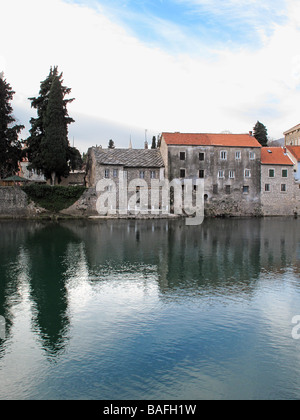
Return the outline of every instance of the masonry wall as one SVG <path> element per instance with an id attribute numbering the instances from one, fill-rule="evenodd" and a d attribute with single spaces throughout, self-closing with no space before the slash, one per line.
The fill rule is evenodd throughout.
<path id="1" fill-rule="evenodd" d="M 204 176 L 205 210 L 207 215 L 212 216 L 226 215 L 235 216 L 258 216 L 261 214 L 260 203 L 261 174 L 260 170 L 261 152 L 260 148 L 243 148 L 227 147 L 205 146 L 168 146 L 168 154 L 169 170 L 168 172 L 169 180 L 181 178 L 181 170 L 185 170 L 185 178 L 195 180 L 200 177 L 200 170 L 204 171 L 201 176 Z M 221 160 L 221 152 L 226 152 L 226 160 Z M 183 151 L 185 154 L 185 159 L 181 160 L 180 155 Z M 236 152 L 240 152 L 240 159 L 236 159 Z M 199 154 L 204 154 L 204 159 L 200 161 Z M 250 153 L 254 153 L 254 159 L 250 159 Z M 246 177 L 245 170 L 249 171 L 250 176 Z M 223 172 L 223 177 L 219 177 L 219 171 Z"/>
<path id="2" fill-rule="evenodd" d="M 85 171 L 76 171 L 74 172 L 70 172 L 70 173 L 67 178 L 63 177 L 61 179 L 61 183 L 58 185 L 62 186 L 83 185 L 81 186 L 85 185 Z"/>
<path id="3" fill-rule="evenodd" d="M 0 187 L 0 217 L 9 218 L 23 218 L 35 216 L 41 213 L 43 211 L 37 207 L 32 203 L 30 203 L 27 196 L 20 188 L 16 187 Z"/>
<path id="4" fill-rule="evenodd" d="M 268 216 L 292 216 L 300 213 L 300 193 L 299 184 L 294 181 L 293 166 L 269 165 L 262 165 L 262 170 L 261 202 L 263 215 Z M 282 176 L 282 171 L 287 169 L 288 173 L 288 178 Z M 270 177 L 269 170 L 274 170 L 275 177 Z M 286 191 L 282 191 L 282 185 L 286 185 Z M 270 191 L 266 191 L 266 184 L 269 185 Z"/>
<path id="5" fill-rule="evenodd" d="M 127 213 L 128 210 L 134 213 L 140 211 L 143 202 L 145 211 L 152 210 L 151 203 L 152 194 L 155 190 L 152 184 L 153 180 L 159 181 L 164 179 L 164 168 L 131 168 L 114 165 L 102 165 L 96 164 L 94 181 L 96 188 L 99 181 L 104 181 L 103 188 L 107 182 L 107 186 L 104 192 L 109 191 L 113 191 L 114 187 L 116 190 L 116 207 L 112 206 L 112 204 L 108 204 L 109 210 L 118 212 Z M 127 204 L 126 207 L 120 198 L 120 190 L 125 191 L 127 199 Z M 111 180 L 112 187 L 108 186 Z M 101 193 L 97 192 L 98 198 Z M 158 206 L 155 206 L 156 210 L 159 206 L 158 202 Z"/>

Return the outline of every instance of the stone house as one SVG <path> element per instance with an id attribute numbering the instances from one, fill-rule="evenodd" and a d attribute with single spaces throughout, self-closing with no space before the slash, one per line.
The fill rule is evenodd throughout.
<path id="1" fill-rule="evenodd" d="M 299 200 L 300 196 L 299 191 L 299 185 L 295 183 L 294 174 L 294 166 L 292 161 L 286 152 L 286 149 L 281 147 L 275 147 L 271 148 L 265 147 L 261 149 L 261 203 L 263 216 L 287 216 L 297 214 L 299 209 Z"/>
<path id="2" fill-rule="evenodd" d="M 300 146 L 300 124 L 297 125 L 288 130 L 283 133 L 285 137 L 285 146 Z"/>
<path id="3" fill-rule="evenodd" d="M 87 188 L 97 188 L 99 181 L 103 182 L 103 180 L 107 181 L 108 191 L 112 188 L 116 188 L 117 201 L 116 202 L 116 209 L 110 210 L 122 210 L 124 214 L 128 211 L 139 211 L 139 206 L 140 200 L 138 196 L 144 197 L 142 192 L 147 190 L 147 195 L 146 200 L 148 204 L 148 209 L 150 209 L 151 197 L 151 180 L 164 180 L 165 173 L 163 159 L 158 149 L 103 149 L 100 147 L 91 147 L 88 151 L 86 174 L 85 180 Z M 120 195 L 120 189 L 126 185 L 127 188 L 134 185 L 129 191 L 127 197 L 135 195 L 136 200 L 131 202 L 127 199 L 126 208 L 121 204 Z"/>
<path id="4" fill-rule="evenodd" d="M 233 216 L 248 215 L 260 215 L 261 167 L 261 144 L 250 134 L 199 134 L 174 132 L 176 133 L 162 133 L 160 150 L 165 164 L 166 174 L 169 180 L 189 178 L 195 181 L 199 178 L 204 179 L 204 188 L 205 210 L 207 215 L 229 215 Z"/>

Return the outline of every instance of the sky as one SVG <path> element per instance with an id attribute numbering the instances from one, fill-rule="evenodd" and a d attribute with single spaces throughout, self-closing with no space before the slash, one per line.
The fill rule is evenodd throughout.
<path id="1" fill-rule="evenodd" d="M 18 122 L 26 126 L 21 138 L 26 138 L 30 127 L 29 120 L 36 115 L 28 98 L 38 95 L 41 81 L 47 77 L 51 66 L 57 66 L 63 74 L 64 84 L 72 89 L 70 97 L 76 100 L 68 105 L 69 114 L 75 121 L 69 128 L 69 139 L 82 153 L 95 144 L 107 147 L 109 139 L 113 139 L 117 147 L 128 147 L 131 138 L 133 148 L 143 148 L 145 139 L 151 144 L 152 137 L 166 131 L 217 133 L 228 131 L 235 133 L 248 133 L 258 120 L 267 127 L 270 139 L 282 139 L 284 131 L 299 123 L 298 108 L 300 93 L 300 2 L 295 0 L 53 0 L 1 0 L 0 49 L 0 69 L 15 92 L 13 107 Z"/>

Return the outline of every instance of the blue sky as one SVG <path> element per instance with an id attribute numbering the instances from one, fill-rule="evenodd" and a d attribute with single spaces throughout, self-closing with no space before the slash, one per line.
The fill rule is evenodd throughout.
<path id="1" fill-rule="evenodd" d="M 106 146 L 111 137 L 119 147 L 128 147 L 130 136 L 134 147 L 143 147 L 147 129 L 148 140 L 162 131 L 203 132 L 223 132 L 244 133 L 252 130 L 257 120 L 266 125 L 271 138 L 277 139 L 283 137 L 283 132 L 299 123 L 300 63 L 300 2 L 295 0 L 40 0 L 11 0 L 1 5 L 0 39 L 10 39 L 0 45 L 0 69 L 15 91 L 14 105 L 16 118 L 27 127 L 22 137 L 27 136 L 32 111 L 28 98 L 38 94 L 40 82 L 47 77 L 50 67 L 56 65 L 63 72 L 65 85 L 71 88 L 75 101 L 69 105 L 69 114 L 77 121 L 70 126 L 70 140 L 83 151 L 95 144 Z"/>
<path id="2" fill-rule="evenodd" d="M 98 0 L 75 1 L 80 4 L 88 4 L 92 7 L 101 6 L 112 19 L 116 19 L 142 41 L 177 52 L 182 50 L 190 52 L 196 43 L 211 47 L 220 47 L 224 45 L 230 45 L 233 49 L 242 46 L 248 46 L 254 48 L 261 44 L 261 30 L 269 36 L 274 28 L 274 24 L 282 24 L 286 19 L 286 2 L 282 0 L 239 0 L 144 0 L 114 0 L 106 1 Z"/>

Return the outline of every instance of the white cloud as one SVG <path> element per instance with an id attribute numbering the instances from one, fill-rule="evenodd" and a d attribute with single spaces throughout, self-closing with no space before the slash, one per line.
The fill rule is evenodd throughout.
<path id="1" fill-rule="evenodd" d="M 297 11 L 293 2 L 289 2 L 289 20 L 283 25 L 276 25 L 271 36 L 264 33 L 264 43 L 257 51 L 245 47 L 238 49 L 209 50 L 208 45 L 192 54 L 184 53 L 175 55 L 149 45 L 144 44 L 106 16 L 101 8 L 95 9 L 64 2 L 60 0 L 11 0 L 2 7 L 2 23 L 0 29 L 0 38 L 10 40 L 1 44 L 0 71 L 4 68 L 6 78 L 17 93 L 15 98 L 19 109 L 22 105 L 26 114 L 32 111 L 26 98 L 38 94 L 40 81 L 46 77 L 51 65 L 57 65 L 64 74 L 65 84 L 72 88 L 72 96 L 77 99 L 69 106 L 70 115 L 82 115 L 82 122 L 78 117 L 70 132 L 83 151 L 91 145 L 107 142 L 107 125 L 105 129 L 105 139 L 100 127 L 92 123 L 90 133 L 86 124 L 87 118 L 117 122 L 118 127 L 124 126 L 124 141 L 119 140 L 123 147 L 127 145 L 131 127 L 140 127 L 142 132 L 146 127 L 153 136 L 160 131 L 204 131 L 218 132 L 227 129 L 233 132 L 246 132 L 251 130 L 257 119 L 266 124 L 270 135 L 276 138 L 281 137 L 284 130 L 298 123 L 298 89 L 300 81 L 300 59 L 296 47 L 300 40 L 299 19 L 294 16 Z M 171 24 L 168 38 L 172 32 L 175 42 L 180 30 Z M 144 138 L 141 134 L 140 142 L 135 142 L 136 147 L 143 147 Z M 87 127 L 86 141 L 82 130 Z M 5 18 L 14 15 L 14 20 Z"/>

